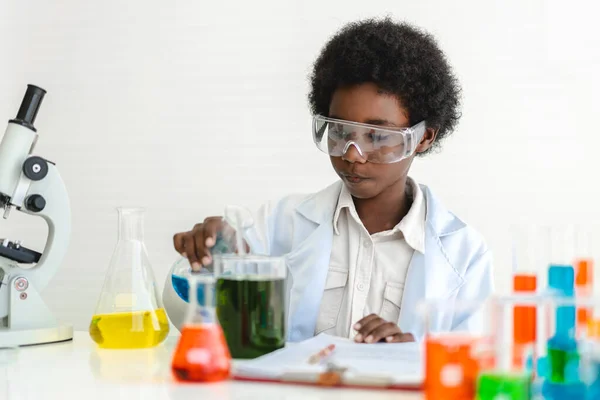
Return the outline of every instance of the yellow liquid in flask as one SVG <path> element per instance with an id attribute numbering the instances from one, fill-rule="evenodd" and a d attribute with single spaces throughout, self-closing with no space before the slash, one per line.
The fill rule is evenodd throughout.
<path id="1" fill-rule="evenodd" d="M 154 310 L 140 311 L 120 313 L 102 314 L 93 315 L 89 330 L 91 338 L 102 348 L 119 349 L 131 349 L 148 348 L 153 347 L 161 343 L 167 336 L 169 332 L 169 323 L 165 310 L 161 308 Z"/>

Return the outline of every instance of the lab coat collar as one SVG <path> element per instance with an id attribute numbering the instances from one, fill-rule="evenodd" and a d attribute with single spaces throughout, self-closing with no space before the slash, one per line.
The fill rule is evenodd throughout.
<path id="1" fill-rule="evenodd" d="M 466 227 L 466 224 L 452 213 L 448 211 L 427 186 L 421 184 L 420 186 L 426 199 L 427 205 L 427 211 L 426 222 L 428 223 L 435 234 L 440 237 L 454 233 Z"/>
<path id="2" fill-rule="evenodd" d="M 338 198 L 343 184 L 343 181 L 338 181 L 322 190 L 309 196 L 295 208 L 297 212 L 309 220 L 320 225 L 325 222 L 332 223 L 334 211 L 337 204 L 333 200 Z"/>
<path id="3" fill-rule="evenodd" d="M 342 181 L 337 181 L 321 191 L 310 196 L 296 207 L 297 212 L 312 222 L 319 224 L 333 222 L 333 217 L 337 203 L 333 201 L 339 197 L 343 183 Z M 461 229 L 465 228 L 466 224 L 446 209 L 426 185 L 420 185 L 426 200 L 427 207 L 426 222 L 435 234 L 439 237 L 445 236 L 453 233 Z"/>

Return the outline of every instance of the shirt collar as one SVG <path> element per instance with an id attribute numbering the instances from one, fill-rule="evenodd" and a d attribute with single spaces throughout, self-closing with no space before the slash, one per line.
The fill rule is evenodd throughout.
<path id="1" fill-rule="evenodd" d="M 398 229 L 402 232 L 407 243 L 415 250 L 424 253 L 425 232 L 426 210 L 426 202 L 422 190 L 415 180 L 409 177 L 407 183 L 413 199 L 411 207 L 406 215 L 396 226 L 394 230 Z"/>
<path id="2" fill-rule="evenodd" d="M 349 213 L 356 213 L 355 205 L 354 205 L 352 197 L 350 193 L 345 184 L 343 184 L 338 198 L 338 202 L 335 211 L 333 219 L 334 233 L 338 236 L 340 233 L 338 227 L 338 221 L 341 213 L 343 209 L 347 208 Z"/>
<path id="3" fill-rule="evenodd" d="M 407 184 L 408 193 L 412 198 L 412 204 L 407 214 L 392 230 L 375 234 L 385 236 L 400 232 L 409 246 L 420 253 L 424 253 L 425 232 L 426 208 L 426 204 L 423 193 L 420 187 L 414 179 L 407 177 Z M 339 217 L 343 209 L 347 208 L 351 216 L 360 222 L 350 193 L 345 185 L 342 186 L 333 219 L 334 234 L 339 235 L 338 223 Z"/>

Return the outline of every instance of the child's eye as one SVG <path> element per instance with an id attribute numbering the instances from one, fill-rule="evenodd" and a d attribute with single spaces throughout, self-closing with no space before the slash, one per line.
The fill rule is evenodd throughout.
<path id="1" fill-rule="evenodd" d="M 389 135 L 382 134 L 373 132 L 372 132 L 368 134 L 369 139 L 374 142 L 382 142 L 386 141 L 389 137 Z"/>
<path id="2" fill-rule="evenodd" d="M 345 134 L 342 126 L 338 124 L 331 124 L 329 128 L 329 135 L 336 138 L 343 138 Z"/>

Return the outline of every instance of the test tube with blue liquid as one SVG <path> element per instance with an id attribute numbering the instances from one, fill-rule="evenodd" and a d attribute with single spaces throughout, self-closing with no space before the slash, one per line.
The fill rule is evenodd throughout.
<path id="1" fill-rule="evenodd" d="M 583 298 L 553 296 L 545 298 L 542 308 L 548 322 L 548 336 L 540 338 L 545 340 L 547 344 L 546 348 L 547 352 L 543 360 L 547 364 L 541 363 L 540 370 L 544 374 L 541 378 L 540 398 L 555 400 L 559 399 L 576 400 L 600 400 L 600 334 L 593 324 L 588 325 L 585 334 L 580 338 L 575 337 L 574 332 L 567 336 L 560 325 L 563 321 L 557 319 L 559 310 L 584 308 L 590 311 L 590 315 L 593 321 L 600 316 L 600 299 L 592 296 Z M 556 338 L 561 336 L 569 342 L 565 347 L 557 349 Z M 563 340 L 559 345 L 565 345 Z"/>
<path id="2" fill-rule="evenodd" d="M 542 395 L 544 399 L 585 399 L 585 386 L 579 377 L 580 365 L 580 358 L 576 334 L 576 308 L 574 300 L 575 290 L 575 273 L 573 265 L 574 258 L 574 229 L 570 226 L 565 227 L 553 227 L 548 229 L 547 236 L 549 247 L 548 285 L 546 294 L 550 299 L 547 303 L 548 307 L 550 335 L 547 341 L 546 356 L 539 364 L 538 374 L 543 381 L 542 386 Z"/>

